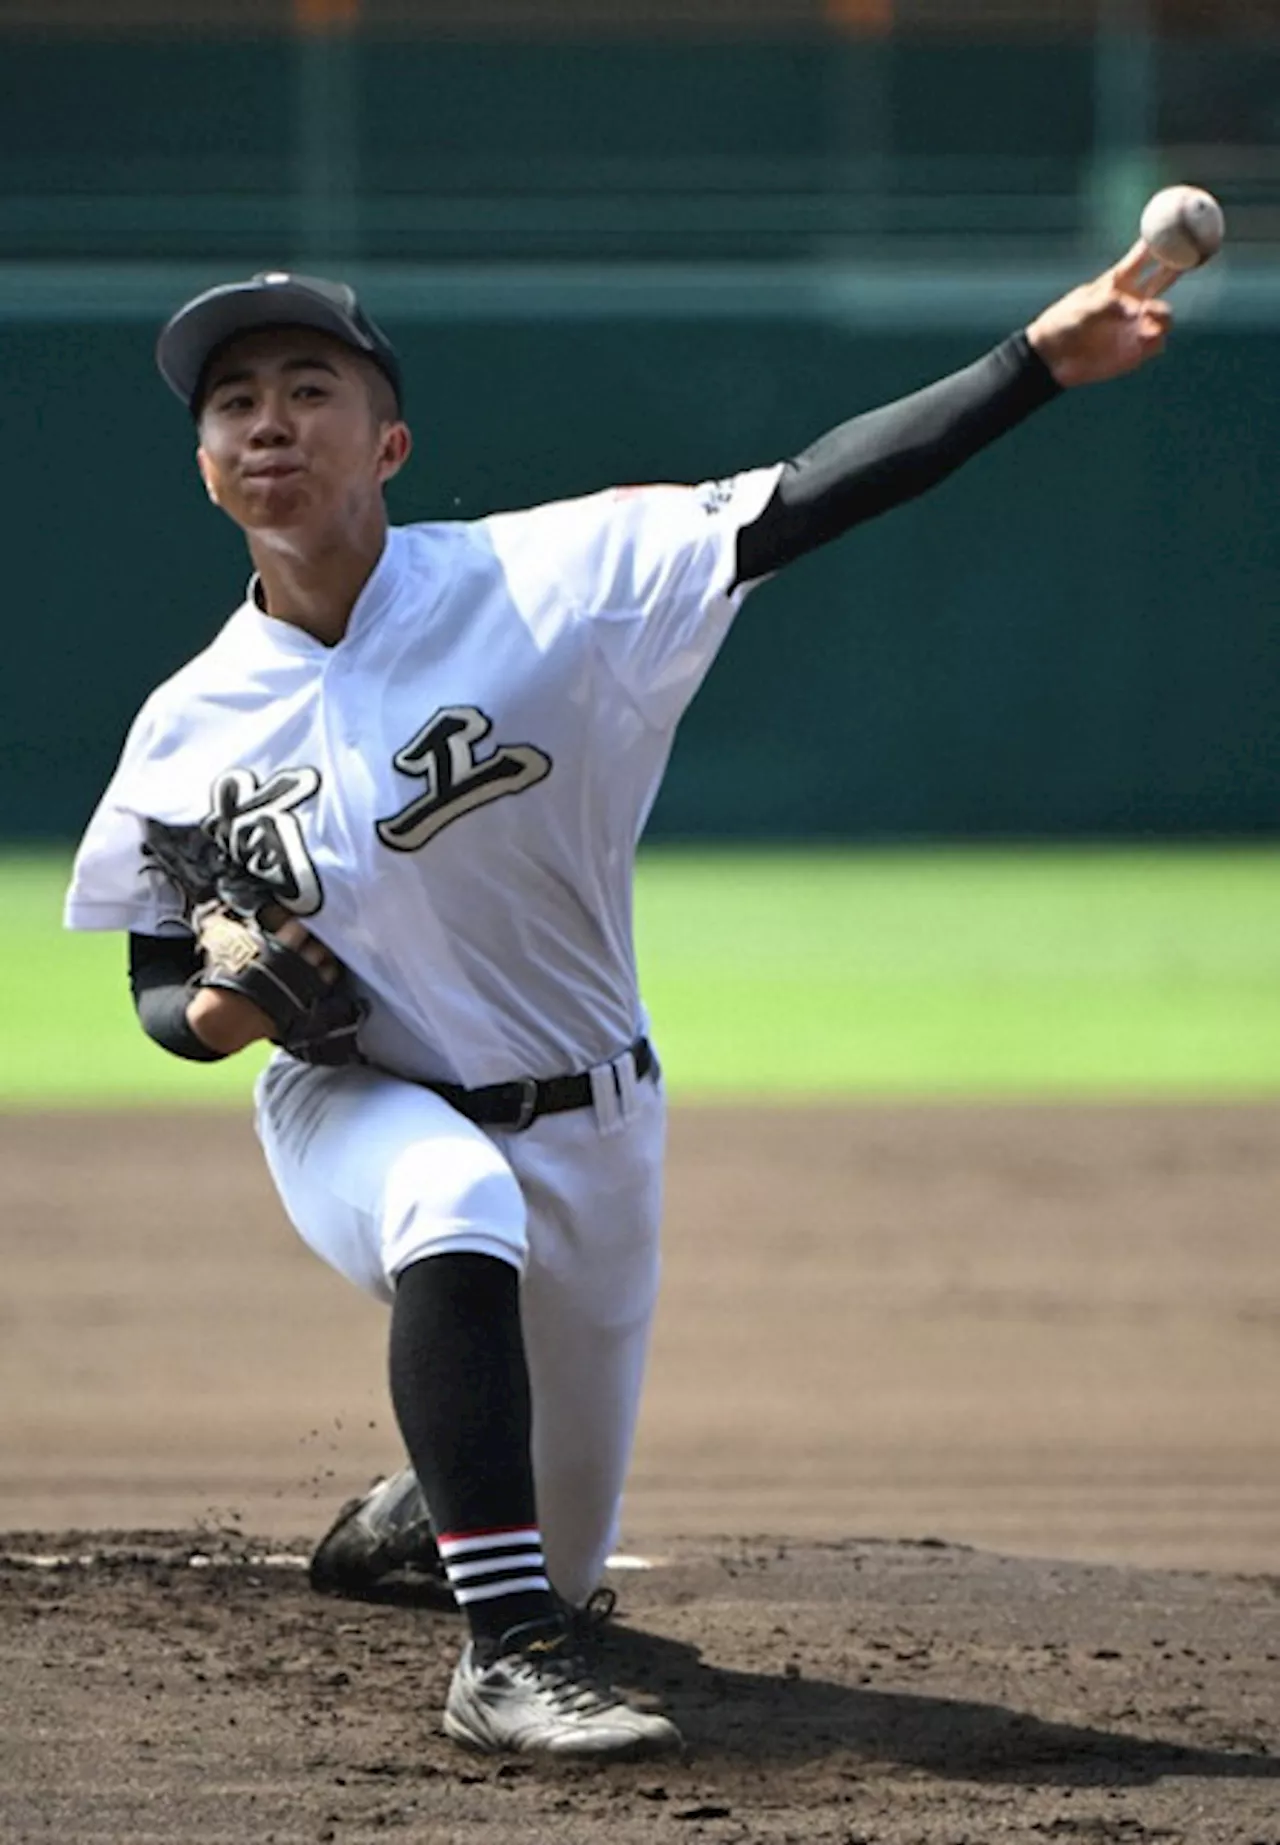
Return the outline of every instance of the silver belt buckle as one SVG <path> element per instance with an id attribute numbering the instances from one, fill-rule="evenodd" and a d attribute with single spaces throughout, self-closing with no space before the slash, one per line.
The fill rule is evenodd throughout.
<path id="1" fill-rule="evenodd" d="M 521 1094 L 519 1110 L 515 1120 L 509 1131 L 518 1133 L 524 1131 L 531 1125 L 536 1113 L 538 1084 L 537 1080 L 530 1077 L 519 1079 Z"/>

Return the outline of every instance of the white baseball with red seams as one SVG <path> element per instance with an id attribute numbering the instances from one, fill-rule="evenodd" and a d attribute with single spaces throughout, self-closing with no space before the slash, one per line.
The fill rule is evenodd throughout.
<path id="1" fill-rule="evenodd" d="M 1185 270 L 1201 266 L 1216 256 L 1222 247 L 1225 235 L 1225 218 L 1221 205 L 1208 191 L 1183 183 L 1163 189 L 1148 201 L 1140 220 L 1140 235 L 1153 254 L 1172 269 Z"/>

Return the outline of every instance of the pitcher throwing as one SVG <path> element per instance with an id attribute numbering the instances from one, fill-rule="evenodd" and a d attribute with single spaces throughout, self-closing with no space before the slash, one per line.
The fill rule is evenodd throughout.
<path id="1" fill-rule="evenodd" d="M 666 1717 L 630 1706 L 593 1672 L 575 1616 L 595 1590 L 616 1532 L 655 1298 L 664 1134 L 664 1092 L 637 985 L 631 919 L 633 857 L 682 716 L 750 589 L 803 554 L 930 487 L 1067 387 L 1121 376 L 1162 350 L 1170 309 L 1138 294 L 1124 264 L 1072 293 L 967 369 L 832 431 L 795 459 L 703 485 L 629 488 L 470 522 L 388 527 L 382 491 L 411 453 L 396 354 L 345 285 L 279 272 L 216 288 L 183 305 L 159 335 L 159 371 L 196 420 L 199 469 L 210 499 L 244 531 L 254 571 L 245 599 L 206 648 L 147 698 L 78 853 L 66 910 L 70 927 L 127 931 L 132 988 L 143 1029 L 175 1056 L 213 1061 L 267 1038 L 279 1046 L 256 1086 L 256 1126 L 283 1208 L 323 1260 L 389 1305 L 391 1398 L 413 1469 L 344 1520 L 328 1549 L 373 1573 L 425 1541 L 425 1507 L 447 1580 L 471 1629 L 443 1713 L 447 1734 L 476 1749 L 606 1757 L 660 1752 L 680 1742 Z"/>

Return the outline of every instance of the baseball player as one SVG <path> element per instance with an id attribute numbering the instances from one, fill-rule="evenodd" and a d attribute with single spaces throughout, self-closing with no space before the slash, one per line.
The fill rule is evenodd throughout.
<path id="1" fill-rule="evenodd" d="M 395 351 L 344 284 L 276 272 L 214 288 L 180 307 L 158 338 L 158 369 L 196 421 L 198 469 L 210 499 L 244 531 L 254 571 L 245 599 L 203 650 L 146 699 L 79 849 L 66 908 L 69 927 L 127 931 L 131 985 L 142 1028 L 176 1057 L 213 1061 L 267 1038 L 279 1046 L 256 1085 L 256 1128 L 283 1207 L 308 1245 L 352 1282 L 388 1303 L 390 1395 L 412 1467 L 344 1517 L 327 1549 L 368 1575 L 431 1543 L 470 1632 L 447 1695 L 445 1732 L 472 1749 L 599 1757 L 656 1753 L 680 1742 L 665 1716 L 629 1705 L 594 1672 L 574 1613 L 588 1606 L 616 1533 L 657 1284 L 665 1097 L 637 986 L 631 919 L 632 860 L 679 722 L 750 588 L 807 552 L 928 488 L 1068 387 L 1121 376 L 1162 350 L 1170 310 L 1135 293 L 1136 271 L 1124 264 L 1069 294 L 974 364 L 915 395 L 842 425 L 791 461 L 705 485 L 628 488 L 475 521 L 388 527 L 382 491 L 411 453 Z M 173 842 L 215 855 L 191 878 Z"/>

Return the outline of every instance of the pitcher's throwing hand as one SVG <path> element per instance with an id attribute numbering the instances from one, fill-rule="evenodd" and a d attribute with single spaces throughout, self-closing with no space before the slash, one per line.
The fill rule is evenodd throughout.
<path id="1" fill-rule="evenodd" d="M 1131 254 L 1095 280 L 1077 288 L 1046 309 L 1028 328 L 1028 339 L 1061 387 L 1068 388 L 1112 380 L 1134 371 L 1164 351 L 1174 316 L 1168 302 L 1145 296 L 1138 291 L 1150 264 L 1146 251 L 1137 245 Z"/>

